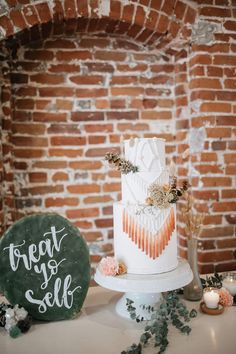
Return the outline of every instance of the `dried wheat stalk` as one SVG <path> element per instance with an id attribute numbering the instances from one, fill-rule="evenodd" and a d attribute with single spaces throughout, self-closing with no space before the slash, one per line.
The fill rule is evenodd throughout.
<path id="1" fill-rule="evenodd" d="M 185 193 L 184 197 L 186 201 L 186 203 L 184 207 L 183 207 L 181 211 L 182 211 L 185 224 L 185 229 L 188 239 L 195 238 L 197 238 L 201 232 L 204 219 L 205 215 L 203 214 L 199 214 L 194 211 L 194 204 L 195 200 L 193 196 L 189 193 Z"/>

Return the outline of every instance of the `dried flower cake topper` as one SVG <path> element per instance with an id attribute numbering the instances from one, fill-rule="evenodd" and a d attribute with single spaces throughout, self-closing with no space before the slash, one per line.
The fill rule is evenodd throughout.
<path id="1" fill-rule="evenodd" d="M 121 157 L 120 156 L 120 155 L 116 153 L 108 152 L 105 156 L 105 160 L 108 161 L 109 164 L 117 170 L 121 172 L 123 174 L 127 174 L 131 172 L 133 173 L 138 172 L 138 167 L 134 165 L 129 161 Z"/>
<path id="2" fill-rule="evenodd" d="M 148 189 L 148 196 L 146 199 L 146 204 L 154 206 L 160 209 L 168 208 L 172 203 L 176 203 L 182 195 L 186 192 L 189 187 L 189 185 L 188 181 L 184 180 L 181 187 L 177 187 L 177 178 L 173 176 L 171 184 L 168 184 L 160 185 L 156 183 L 151 184 L 149 188 Z"/>

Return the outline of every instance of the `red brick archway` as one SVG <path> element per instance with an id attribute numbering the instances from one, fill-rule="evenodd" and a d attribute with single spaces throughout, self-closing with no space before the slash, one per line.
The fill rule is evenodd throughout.
<path id="1" fill-rule="evenodd" d="M 0 27 L 1 39 L 13 36 L 22 31 L 30 28 L 36 25 L 42 25 L 51 22 L 60 22 L 64 20 L 85 19 L 90 20 L 100 31 L 110 27 L 110 30 L 115 29 L 119 33 L 127 34 L 134 39 L 157 48 L 165 47 L 169 44 L 176 38 L 183 40 L 187 40 L 191 32 L 188 25 L 194 22 L 196 15 L 196 11 L 191 5 L 179 0 L 162 1 L 158 0 L 152 0 L 150 6 L 148 6 L 150 1 L 132 1 L 123 4 L 122 1 L 114 0 L 109 1 L 105 0 L 101 1 L 87 0 L 80 1 L 72 0 L 65 0 L 64 2 L 56 0 L 50 5 L 47 1 L 43 1 L 9 0 L 3 10 L 4 14 L 0 17 Z M 160 42 L 159 37 L 165 39 Z"/>

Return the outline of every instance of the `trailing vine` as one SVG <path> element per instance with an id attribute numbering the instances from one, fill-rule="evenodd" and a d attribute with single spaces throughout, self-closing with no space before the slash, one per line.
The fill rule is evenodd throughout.
<path id="1" fill-rule="evenodd" d="M 193 308 L 190 312 L 180 300 L 179 297 L 175 291 L 171 291 L 166 294 L 163 301 L 158 309 L 154 309 L 154 308 L 150 306 L 143 306 L 147 311 L 151 313 L 151 319 L 147 322 L 144 333 L 141 334 L 138 344 L 133 344 L 128 348 L 120 354 L 141 354 L 143 348 L 152 343 L 153 343 L 154 347 L 158 347 L 158 354 L 164 353 L 169 343 L 168 338 L 168 328 L 169 324 L 171 324 L 178 329 L 181 333 L 189 335 L 191 331 L 190 325 L 186 324 L 190 319 L 197 316 L 197 311 Z M 128 299 L 126 305 L 131 318 L 137 322 L 143 321 L 144 319 L 136 314 L 136 309 L 132 300 Z"/>

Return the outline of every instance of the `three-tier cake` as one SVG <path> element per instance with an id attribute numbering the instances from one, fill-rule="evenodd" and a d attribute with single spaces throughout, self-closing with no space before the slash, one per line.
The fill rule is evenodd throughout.
<path id="1" fill-rule="evenodd" d="M 114 248 L 115 258 L 121 263 L 125 264 L 128 273 L 137 274 L 156 274 L 170 271 L 176 268 L 178 264 L 177 255 L 176 218 L 175 203 L 170 203 L 162 209 L 147 202 L 148 193 L 150 186 L 157 185 L 164 186 L 169 184 L 169 174 L 166 168 L 165 157 L 165 140 L 156 138 L 137 138 L 124 141 L 124 149 L 125 159 L 135 166 L 137 166 L 137 172 L 134 173 L 122 174 L 122 200 L 114 204 Z"/>

